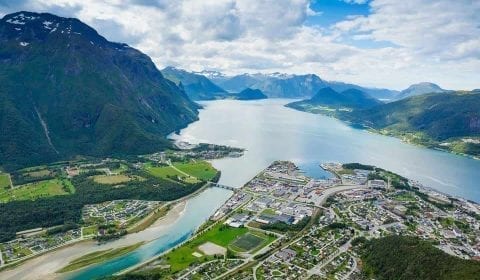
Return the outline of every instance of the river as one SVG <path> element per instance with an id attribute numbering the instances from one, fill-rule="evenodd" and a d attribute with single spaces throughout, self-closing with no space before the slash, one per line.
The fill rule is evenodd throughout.
<path id="1" fill-rule="evenodd" d="M 172 139 L 196 143 L 201 142 L 228 145 L 247 149 L 243 157 L 216 160 L 211 163 L 223 173 L 219 183 L 236 187 L 240 187 L 274 160 L 291 160 L 303 169 L 308 175 L 320 178 L 329 175 L 319 168 L 320 162 L 358 162 L 375 165 L 398 173 L 421 182 L 425 185 L 444 192 L 480 202 L 480 161 L 465 157 L 406 144 L 395 138 L 373 134 L 366 131 L 353 128 L 333 118 L 296 111 L 282 106 L 292 100 L 274 99 L 257 101 L 240 101 L 228 100 L 201 102 L 204 108 L 200 113 L 200 120 L 190 125 L 178 135 L 173 135 Z M 90 279 L 115 273 L 144 261 L 184 241 L 231 195 L 230 191 L 217 188 L 210 188 L 188 201 L 183 214 L 171 226 L 158 232 L 157 239 L 124 256 L 67 275 L 69 279 Z"/>

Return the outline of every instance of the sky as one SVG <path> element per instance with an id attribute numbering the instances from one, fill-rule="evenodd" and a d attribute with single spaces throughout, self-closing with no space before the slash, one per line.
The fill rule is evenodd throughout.
<path id="1" fill-rule="evenodd" d="M 48 12 L 67 17 L 76 17 L 93 27 L 102 35 L 111 41 L 124 42 L 140 50 L 150 56 L 159 69 L 169 65 L 193 71 L 214 70 L 229 74 L 278 72 L 296 74 L 315 73 L 323 79 L 355 83 L 360 85 L 402 90 L 412 84 L 426 81 L 436 83 L 447 89 L 469 89 L 480 88 L 480 0 L 474 0 L 288 0 L 74 0 L 0 0 L 0 16 L 17 11 Z"/>

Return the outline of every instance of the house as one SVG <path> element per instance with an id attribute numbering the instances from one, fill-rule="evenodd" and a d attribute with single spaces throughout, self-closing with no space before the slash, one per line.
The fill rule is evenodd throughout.
<path id="1" fill-rule="evenodd" d="M 287 248 L 288 249 L 284 249 L 277 253 L 276 256 L 286 262 L 291 260 L 291 259 L 295 258 L 296 254 L 297 254 L 294 250 Z"/>

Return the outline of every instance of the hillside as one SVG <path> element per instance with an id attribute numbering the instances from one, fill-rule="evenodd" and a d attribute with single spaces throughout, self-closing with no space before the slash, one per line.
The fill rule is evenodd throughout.
<path id="1" fill-rule="evenodd" d="M 183 86 L 184 89 L 190 99 L 195 100 L 210 100 L 215 99 L 220 97 L 224 97 L 227 92 L 212 82 L 204 76 L 199 74 L 188 72 L 184 70 L 173 67 L 167 67 L 160 71 L 168 79 L 174 82 L 175 84 Z"/>
<path id="2" fill-rule="evenodd" d="M 403 90 L 398 94 L 397 99 L 401 99 L 430 93 L 439 93 L 448 92 L 448 90 L 443 89 L 439 86 L 436 84 L 425 82 L 420 83 L 414 84 L 408 87 L 407 89 Z"/>
<path id="3" fill-rule="evenodd" d="M 438 249 L 429 243 L 413 237 L 399 236 L 390 236 L 385 238 L 375 239 L 367 242 L 362 255 L 362 260 L 364 263 L 364 270 L 368 278 L 383 279 L 439 279 L 480 279 L 480 262 L 469 260 L 465 260 L 449 255 Z"/>
<path id="4" fill-rule="evenodd" d="M 319 90 L 311 99 L 304 100 L 290 103 L 285 106 L 303 111 L 311 112 L 324 111 L 326 112 L 334 110 L 348 110 L 362 108 L 369 108 L 381 104 L 381 102 L 371 97 L 365 93 L 356 89 L 350 89 L 340 92 L 338 92 L 328 87 Z"/>
<path id="5" fill-rule="evenodd" d="M 476 155 L 480 155 L 480 141 L 476 140 L 480 135 L 480 92 L 467 92 L 435 93 L 412 97 L 389 103 L 370 109 L 358 110 L 348 113 L 339 114 L 339 118 L 397 136 L 405 137 L 410 141 L 424 145 L 446 149 L 456 152 Z"/>
<path id="6" fill-rule="evenodd" d="M 236 99 L 239 100 L 253 100 L 264 99 L 269 98 L 264 94 L 263 94 L 261 90 L 257 89 L 252 89 L 249 88 L 245 89 L 236 95 L 235 96 Z"/>
<path id="7" fill-rule="evenodd" d="M 109 42 L 90 27 L 76 19 L 60 17 L 45 13 L 19 12 L 7 15 L 0 22 L 0 131 L 0 162 L 9 167 L 17 167 L 68 158 L 77 154 L 94 156 L 116 154 L 145 153 L 163 148 L 169 144 L 163 137 L 197 119 L 197 107 L 180 88 L 162 76 L 149 57 L 125 44 Z"/>

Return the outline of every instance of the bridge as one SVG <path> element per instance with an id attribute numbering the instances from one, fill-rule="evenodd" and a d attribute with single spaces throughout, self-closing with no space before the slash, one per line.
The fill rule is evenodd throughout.
<path id="1" fill-rule="evenodd" d="M 216 183 L 212 182 L 210 182 L 210 187 L 216 187 L 225 189 L 230 190 L 235 192 L 239 190 L 239 188 L 237 188 L 229 186 Z"/>

